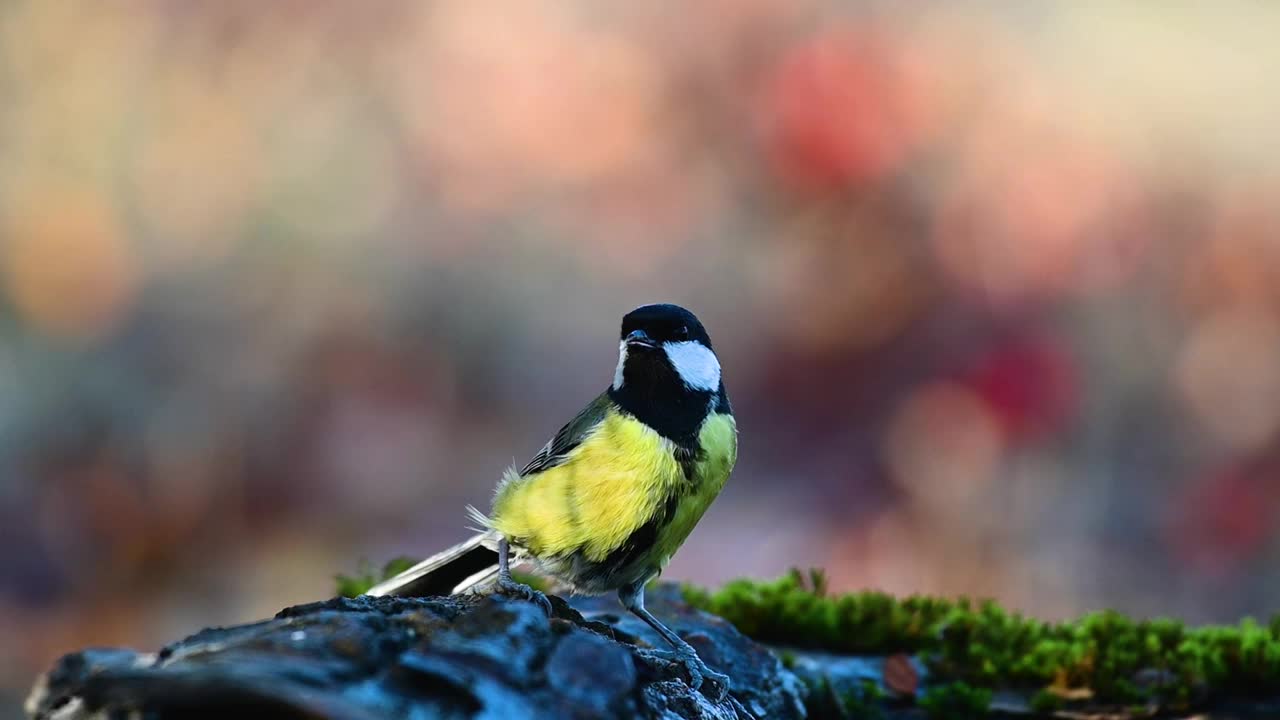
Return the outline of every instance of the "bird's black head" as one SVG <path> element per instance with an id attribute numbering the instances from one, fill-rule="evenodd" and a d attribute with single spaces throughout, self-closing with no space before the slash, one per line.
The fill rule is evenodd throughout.
<path id="1" fill-rule="evenodd" d="M 610 395 L 623 410 L 631 413 L 664 436 L 681 443 L 692 442 L 692 436 L 710 411 L 730 412 L 721 379 L 721 368 L 707 332 L 696 316 L 684 308 L 670 304 L 653 304 L 637 308 L 624 317 L 621 325 L 619 359 Z"/>
<path id="2" fill-rule="evenodd" d="M 643 347 L 647 345 L 655 347 L 664 343 L 696 342 L 711 351 L 711 340 L 702 324 L 694 314 L 682 307 L 670 304 L 654 304 L 639 307 L 624 316 L 621 328 L 621 339 L 626 343 Z"/>

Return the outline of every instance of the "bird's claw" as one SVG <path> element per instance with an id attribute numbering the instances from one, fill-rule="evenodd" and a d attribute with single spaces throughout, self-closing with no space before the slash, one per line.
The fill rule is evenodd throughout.
<path id="1" fill-rule="evenodd" d="M 731 687 L 729 677 L 725 674 L 714 671 L 704 665 L 696 670 L 701 676 L 701 681 L 696 688 L 714 702 L 719 703 L 728 698 Z M 691 677 L 695 674 L 693 668 L 686 664 L 690 671 Z M 703 686 L 710 686 L 710 692 L 703 690 Z"/>
<path id="2" fill-rule="evenodd" d="M 693 650 L 677 649 L 669 651 L 668 657 L 675 662 L 682 664 L 690 676 L 690 687 L 695 691 L 703 692 L 706 697 L 716 703 L 723 701 L 728 695 L 731 688 L 729 676 L 709 668 Z M 703 691 L 704 685 L 711 685 L 710 692 Z"/>
<path id="3" fill-rule="evenodd" d="M 497 591 L 505 595 L 522 598 L 533 602 L 538 605 L 549 618 L 553 614 L 552 606 L 546 595 L 526 584 L 519 582 L 508 576 L 500 576 L 497 581 Z"/>

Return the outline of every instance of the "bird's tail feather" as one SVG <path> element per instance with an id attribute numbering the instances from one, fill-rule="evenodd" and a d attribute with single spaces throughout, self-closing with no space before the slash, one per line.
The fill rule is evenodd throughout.
<path id="1" fill-rule="evenodd" d="M 466 505 L 466 513 L 470 520 L 475 523 L 475 527 L 469 528 L 477 532 L 483 533 L 492 529 L 492 522 L 488 516 L 472 505 Z"/>
<path id="2" fill-rule="evenodd" d="M 498 559 L 496 548 L 499 538 L 495 531 L 487 530 L 430 557 L 399 574 L 372 587 L 366 594 L 372 596 L 413 596 L 444 595 L 464 592 L 485 583 L 497 575 Z"/>

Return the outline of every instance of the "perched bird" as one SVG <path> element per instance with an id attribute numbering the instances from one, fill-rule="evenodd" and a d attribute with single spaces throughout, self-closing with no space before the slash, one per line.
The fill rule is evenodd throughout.
<path id="1" fill-rule="evenodd" d="M 511 557 L 532 559 L 549 574 L 579 592 L 594 594 L 616 591 L 623 606 L 651 626 L 674 648 L 675 657 L 686 666 L 696 689 L 706 677 L 727 691 L 728 677 L 705 666 L 692 647 L 644 608 L 645 584 L 658 575 L 722 489 L 737 459 L 737 428 L 721 377 L 721 367 L 703 324 L 690 311 L 670 303 L 639 306 L 623 318 L 618 362 L 611 385 L 572 419 L 518 472 L 512 467 L 500 481 L 488 516 L 469 508 L 484 532 L 427 560 L 370 590 L 371 595 L 421 595 L 463 591 L 496 577 L 497 590 L 534 599 L 551 612 L 545 596 L 510 577 Z"/>

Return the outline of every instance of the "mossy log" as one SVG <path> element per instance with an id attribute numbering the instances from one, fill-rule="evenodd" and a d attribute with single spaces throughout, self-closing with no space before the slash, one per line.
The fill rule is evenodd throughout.
<path id="1" fill-rule="evenodd" d="M 550 621 L 530 602 L 502 597 L 342 598 L 285 609 L 272 620 L 237 627 L 209 629 L 150 654 L 118 649 L 86 650 L 66 656 L 38 682 L 26 706 L 30 717 L 62 720 L 105 717 L 227 717 L 234 713 L 289 718 L 847 718 L 964 720 L 986 717 L 1133 718 L 1280 718 L 1280 622 L 1192 630 L 1168 620 L 1135 621 L 1101 612 L 1073 623 L 1049 624 L 1007 613 L 994 605 L 921 598 L 897 600 L 875 592 L 828 597 L 820 576 L 795 573 L 776 582 L 736 582 L 715 593 L 663 584 L 651 589 L 649 607 L 734 681 L 731 697 L 690 689 L 685 668 L 667 659 L 650 628 L 622 611 L 613 598 L 554 598 Z"/>

